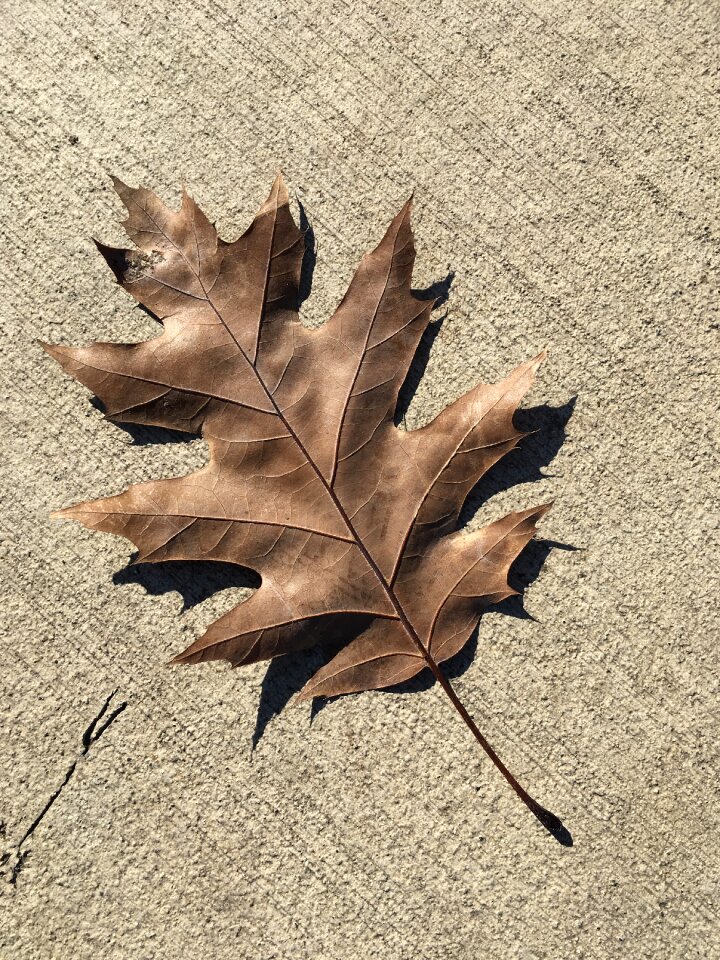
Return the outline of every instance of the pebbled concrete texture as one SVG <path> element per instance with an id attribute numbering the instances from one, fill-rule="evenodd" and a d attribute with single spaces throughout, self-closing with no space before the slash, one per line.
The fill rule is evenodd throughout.
<path id="1" fill-rule="evenodd" d="M 466 2 L 278 3 L 4 0 L 2 49 L 2 439 L 2 683 L 0 958 L 258 958 L 262 960 L 588 958 L 709 958 L 719 956 L 717 615 L 718 99 L 717 5 L 685 2 Z M 164 663 L 242 595 L 244 580 L 230 570 L 127 571 L 128 543 L 48 519 L 56 506 L 121 490 L 130 482 L 188 472 L 205 461 L 202 442 L 150 443 L 109 423 L 34 342 L 128 341 L 152 335 L 153 325 L 113 283 L 89 238 L 121 243 L 120 208 L 109 185 L 110 172 L 177 202 L 182 178 L 227 238 L 243 230 L 280 165 L 313 224 L 319 252 L 305 318 L 317 324 L 335 307 L 357 261 L 414 189 L 418 288 L 454 275 L 442 322 L 405 420 L 417 427 L 479 379 L 494 379 L 547 345 L 551 351 L 522 422 L 540 431 L 486 481 L 467 511 L 469 524 L 554 498 L 541 536 L 576 551 L 538 544 L 524 563 L 526 618 L 492 611 L 482 619 L 475 654 L 458 665 L 457 689 L 492 744 L 536 797 L 564 819 L 575 845 L 558 846 L 517 802 L 435 688 L 343 698 L 311 717 L 309 706 L 280 708 L 319 661 L 317 653 L 272 667 L 166 669 Z M 113 690 L 109 710 L 128 705 L 86 749 L 83 735 Z M 76 763 L 72 774 L 17 855 L 17 845 Z"/>

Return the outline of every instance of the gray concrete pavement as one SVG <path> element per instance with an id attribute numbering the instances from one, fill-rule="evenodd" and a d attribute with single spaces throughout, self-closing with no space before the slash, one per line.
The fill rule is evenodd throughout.
<path id="1" fill-rule="evenodd" d="M 616 2 L 304 2 L 4 0 L 2 50 L 2 459 L 0 463 L 4 656 L 0 664 L 0 813 L 8 855 L 0 888 L 0 957 L 14 960 L 207 957 L 213 960 L 466 960 L 718 957 L 718 466 L 718 97 L 717 4 Z M 48 518 L 55 507 L 121 490 L 130 482 L 188 472 L 205 460 L 202 442 L 151 444 L 109 424 L 34 341 L 134 340 L 152 334 L 152 324 L 113 283 L 89 238 L 120 243 L 120 209 L 107 178 L 110 172 L 176 202 L 182 178 L 227 238 L 243 230 L 280 166 L 309 213 L 319 245 L 307 322 L 319 323 L 340 299 L 355 263 L 414 189 L 418 287 L 455 274 L 442 327 L 407 415 L 408 427 L 419 425 L 479 379 L 493 379 L 546 346 L 550 352 L 525 418 L 542 431 L 489 484 L 472 523 L 554 498 L 542 536 L 581 550 L 553 549 L 525 595 L 529 620 L 493 612 L 482 619 L 475 657 L 456 682 L 461 695 L 502 757 L 573 832 L 574 847 L 560 848 L 535 824 L 475 746 L 438 691 L 366 694 L 333 702 L 311 721 L 305 706 L 274 713 L 317 660 L 232 671 L 224 665 L 169 670 L 163 665 L 240 595 L 242 581 L 226 573 L 125 573 L 129 544 Z M 81 757 L 83 733 L 113 690 L 127 707 Z M 28 854 L 11 884 L 15 846 L 78 759 L 73 774 L 25 845 Z M 258 716 L 265 733 L 251 753 Z"/>

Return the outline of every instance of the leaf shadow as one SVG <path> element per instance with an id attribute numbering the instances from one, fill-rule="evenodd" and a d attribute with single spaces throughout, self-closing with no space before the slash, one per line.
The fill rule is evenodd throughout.
<path id="1" fill-rule="evenodd" d="M 322 652 L 318 647 L 283 655 L 270 660 L 262 682 L 254 729 L 251 742 L 251 754 L 255 751 L 263 736 L 269 723 L 279 714 L 325 662 Z"/>
<path id="2" fill-rule="evenodd" d="M 410 291 L 417 299 L 424 300 L 436 300 L 433 309 L 437 309 L 446 304 L 449 298 L 450 291 L 455 278 L 455 271 L 451 271 L 442 279 L 434 282 L 425 288 L 415 288 Z"/>
<path id="3" fill-rule="evenodd" d="M 140 584 L 149 595 L 156 596 L 173 591 L 179 593 L 183 601 L 182 613 L 208 599 L 216 593 L 229 588 L 243 588 L 256 589 L 260 584 L 260 577 L 253 571 L 235 564 L 213 561 L 186 561 L 174 560 L 151 563 L 135 563 L 131 561 L 129 565 L 117 571 L 112 578 L 114 585 Z"/>
<path id="4" fill-rule="evenodd" d="M 440 333 L 448 313 L 444 313 L 428 325 L 423 333 L 407 374 L 399 393 L 394 419 L 395 425 L 398 426 L 403 423 L 411 402 L 425 373 L 434 343 Z M 436 300 L 433 310 L 437 310 L 447 302 L 455 274 L 452 270 L 445 278 L 432 284 L 426 288 L 412 291 L 418 300 Z"/>
<path id="5" fill-rule="evenodd" d="M 366 617 L 348 618 L 344 622 L 342 638 L 330 639 L 327 635 L 317 646 L 276 657 L 269 662 L 260 689 L 260 697 L 250 749 L 253 753 L 261 740 L 270 721 L 279 714 L 317 671 L 328 662 L 345 646 L 362 633 L 372 620 Z M 310 722 L 317 712 L 318 700 L 313 700 L 310 715 Z"/>
<path id="6" fill-rule="evenodd" d="M 531 584 L 537 580 L 544 565 L 553 550 L 557 550 L 573 552 L 582 551 L 582 547 L 566 544 L 558 541 L 535 538 L 529 542 L 510 569 L 508 579 L 509 585 L 518 591 L 518 595 L 510 597 L 498 604 L 493 605 L 488 608 L 488 612 L 498 612 L 510 617 L 538 622 L 536 618 L 525 609 L 524 602 L 524 593 Z"/>
<path id="7" fill-rule="evenodd" d="M 459 527 L 467 525 L 481 506 L 497 494 L 522 484 L 532 483 L 559 475 L 543 473 L 543 468 L 548 466 L 555 458 L 566 440 L 568 424 L 573 415 L 577 401 L 577 396 L 573 396 L 564 404 L 557 406 L 546 404 L 517 410 L 513 421 L 518 430 L 531 434 L 523 439 L 518 446 L 506 456 L 479 481 L 470 492 L 460 513 Z"/>
<path id="8" fill-rule="evenodd" d="M 187 443 L 197 440 L 197 434 L 180 431 L 158 426 L 119 421 L 108 418 L 112 425 L 126 433 L 131 439 L 131 446 L 148 446 L 160 444 L 170 444 Z M 104 406 L 98 397 L 92 396 L 89 404 L 102 413 L 105 413 Z"/>
<path id="9" fill-rule="evenodd" d="M 302 305 L 309 297 L 311 293 L 315 268 L 317 261 L 317 245 L 314 229 L 307 215 L 305 208 L 300 199 L 296 196 L 299 214 L 299 227 L 304 235 L 305 243 L 305 249 L 301 266 L 300 284 L 298 294 L 298 307 Z"/>

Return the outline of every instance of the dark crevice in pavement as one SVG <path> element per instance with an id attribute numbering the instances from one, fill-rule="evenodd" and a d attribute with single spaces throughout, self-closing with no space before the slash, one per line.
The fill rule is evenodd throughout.
<path id="1" fill-rule="evenodd" d="M 82 735 L 81 750 L 70 765 L 61 784 L 50 796 L 40 812 L 34 819 L 12 851 L 3 853 L 0 859 L 0 867 L 4 867 L 12 858 L 14 862 L 10 870 L 9 883 L 14 885 L 29 855 L 29 850 L 23 848 L 50 810 L 75 773 L 79 761 L 86 756 L 92 745 L 96 743 L 128 705 L 126 700 L 110 711 L 111 702 L 117 693 L 117 689 L 109 695 L 99 711 Z M 4 837 L 4 823 L 2 833 Z"/>

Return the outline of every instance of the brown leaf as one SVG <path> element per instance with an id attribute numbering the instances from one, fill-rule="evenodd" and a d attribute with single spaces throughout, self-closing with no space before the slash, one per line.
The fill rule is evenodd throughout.
<path id="1" fill-rule="evenodd" d="M 170 211 L 153 193 L 114 182 L 128 213 L 124 228 L 137 250 L 120 250 L 98 245 L 120 284 L 163 323 L 159 337 L 136 345 L 97 343 L 84 347 L 44 346 L 62 366 L 99 396 L 110 419 L 200 433 L 210 445 L 209 464 L 189 476 L 133 485 L 121 494 L 67 508 L 56 514 L 132 540 L 142 561 L 211 560 L 239 563 L 258 572 L 263 580 L 256 593 L 211 625 L 175 662 L 192 663 L 220 659 L 243 665 L 311 645 L 330 631 L 340 638 L 360 616 L 368 626 L 309 681 L 299 699 L 392 686 L 429 667 L 452 698 L 456 697 L 437 665 L 462 649 L 485 607 L 512 594 L 507 573 L 548 506 L 509 515 L 470 535 L 455 530 L 460 510 L 472 486 L 523 437 L 513 426 L 513 413 L 532 383 L 543 354 L 521 365 L 498 384 L 477 386 L 424 427 L 409 433 L 393 424 L 398 395 L 434 305 L 410 291 L 414 256 L 409 202 L 400 210 L 375 250 L 363 258 L 340 305 L 325 326 L 310 331 L 299 322 L 297 309 L 304 239 L 291 216 L 287 190 L 280 175 L 247 232 L 227 244 L 185 191 L 179 211 Z M 546 825 L 548 816 L 512 779 L 512 785 Z M 463 717 L 506 776 L 510 777 L 468 717 Z"/>

